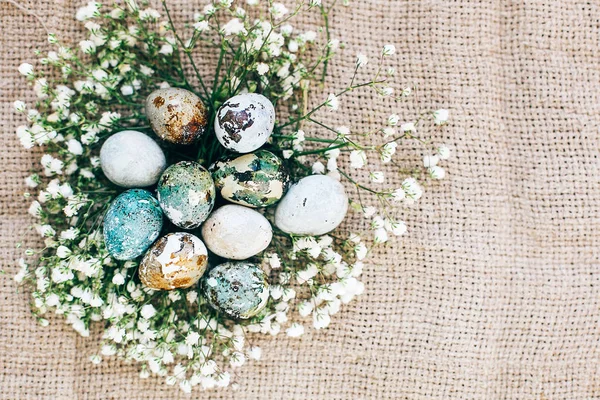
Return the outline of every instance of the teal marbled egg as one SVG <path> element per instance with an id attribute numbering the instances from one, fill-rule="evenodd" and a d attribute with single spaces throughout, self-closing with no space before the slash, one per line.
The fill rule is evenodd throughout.
<path id="1" fill-rule="evenodd" d="M 204 296 L 212 307 L 234 318 L 247 319 L 257 315 L 266 305 L 269 295 L 269 287 L 265 273 L 258 265 L 246 262 L 228 262 L 219 265 L 208 272 L 203 279 L 202 286 Z"/>
<path id="2" fill-rule="evenodd" d="M 107 248 L 112 257 L 119 260 L 131 260 L 143 254 L 159 236 L 163 222 L 163 213 L 157 200 L 148 191 L 140 189 L 130 189 L 121 194 L 113 201 L 105 215 L 103 225 L 104 240 Z"/>
<path id="3" fill-rule="evenodd" d="M 186 229 L 192 229 L 198 227 L 208 216 L 213 208 L 215 200 L 215 188 L 214 183 L 209 172 L 199 164 L 194 162 L 182 161 L 167 168 L 160 177 L 157 188 L 157 195 L 159 203 L 167 217 L 178 227 Z"/>
<path id="4" fill-rule="evenodd" d="M 274 204 L 280 200 L 286 192 L 290 183 L 290 177 L 281 159 L 271 152 L 263 150 L 258 151 L 233 158 L 228 158 L 214 163 L 209 169 L 212 175 L 217 190 L 225 200 L 249 207 L 266 207 Z"/>

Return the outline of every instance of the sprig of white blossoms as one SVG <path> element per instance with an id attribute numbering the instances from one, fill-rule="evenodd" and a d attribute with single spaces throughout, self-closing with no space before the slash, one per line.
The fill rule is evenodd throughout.
<path id="1" fill-rule="evenodd" d="M 105 7 L 94 0 L 78 10 L 75 17 L 84 25 L 88 36 L 73 49 L 63 44 L 52 34 L 47 37 L 54 50 L 42 55 L 38 65 L 23 63 L 18 70 L 32 85 L 38 99 L 36 106 L 17 100 L 13 107 L 26 121 L 15 133 L 25 148 L 41 147 L 45 151 L 40 160 L 40 174 L 32 174 L 24 182 L 39 194 L 25 196 L 32 199 L 28 211 L 36 221 L 34 228 L 44 242 L 44 250 L 27 249 L 14 280 L 31 284 L 36 315 L 43 326 L 49 324 L 44 314 L 51 311 L 62 316 L 81 336 L 89 336 L 90 323 L 102 320 L 106 327 L 100 351 L 89 358 L 94 364 L 114 355 L 141 363 L 140 378 L 157 375 L 188 393 L 197 385 L 205 389 L 234 385 L 234 370 L 263 355 L 253 333 L 299 337 L 310 327 L 324 329 L 341 307 L 365 291 L 360 276 L 374 244 L 386 242 L 389 234 L 403 235 L 407 226 L 389 211 L 353 201 L 352 208 L 369 218 L 373 239 L 363 240 L 358 233 L 293 238 L 281 234 L 259 260 L 272 278 L 267 309 L 243 325 L 215 313 L 195 288 L 165 292 L 152 291 L 134 280 L 137 261 L 120 262 L 111 258 L 104 245 L 100 227 L 103 214 L 116 194 L 99 170 L 98 143 L 116 130 L 134 127 L 144 129 L 143 98 L 156 87 L 180 86 L 195 89 L 206 102 L 245 91 L 259 91 L 271 98 L 291 102 L 291 122 L 276 128 L 284 158 L 297 164 L 296 174 L 319 173 L 350 181 L 353 186 L 373 192 L 381 205 L 408 204 L 419 200 L 423 192 L 418 176 L 406 176 L 400 187 L 374 190 L 356 182 L 341 166 L 349 161 L 351 170 L 363 170 L 374 164 L 370 154 L 377 153 L 382 164 L 392 163 L 400 137 L 395 131 L 401 118 L 391 115 L 386 127 L 364 136 L 353 134 L 348 127 L 329 128 L 335 135 L 320 152 L 312 152 L 306 144 L 320 143 L 297 126 L 308 118 L 302 108 L 302 82 L 321 78 L 314 71 L 325 67 L 340 43 L 328 35 L 316 59 L 305 56 L 305 51 L 320 38 L 316 31 L 302 31 L 290 21 L 302 8 L 291 10 L 278 3 L 270 3 L 270 13 L 263 19 L 252 17 L 252 11 L 227 0 L 213 1 L 195 14 L 190 37 L 184 38 L 173 28 L 162 11 L 141 7 L 135 0 L 126 0 L 124 6 Z M 190 57 L 199 43 L 228 53 L 231 68 L 213 93 L 198 73 L 201 88 L 192 88 L 181 64 L 181 55 Z M 336 113 L 345 94 L 354 88 L 370 86 L 382 95 L 393 95 L 378 77 L 365 84 L 350 85 L 348 90 L 329 94 L 322 104 L 309 112 L 310 117 L 322 108 Z M 424 162 L 427 172 L 436 180 L 443 177 L 438 164 L 451 154 L 447 146 L 440 146 Z M 367 173 L 371 184 L 383 185 L 387 176 L 379 166 Z M 358 140 L 380 136 L 386 142 L 380 146 L 362 145 Z M 444 125 L 449 114 L 441 109 L 431 115 L 437 125 Z M 416 123 L 401 125 L 402 135 L 416 137 Z M 321 1 L 311 1 L 303 7 L 323 11 Z M 381 54 L 386 57 L 395 54 L 395 46 L 387 44 Z M 44 72 L 50 67 L 61 74 L 60 82 Z M 365 56 L 357 57 L 356 70 L 368 64 Z M 114 112 L 114 104 L 122 105 L 129 112 Z M 250 7 L 258 5 L 258 0 L 246 0 Z M 403 89 L 401 96 L 409 96 L 410 89 Z M 315 157 L 310 168 L 306 156 Z"/>

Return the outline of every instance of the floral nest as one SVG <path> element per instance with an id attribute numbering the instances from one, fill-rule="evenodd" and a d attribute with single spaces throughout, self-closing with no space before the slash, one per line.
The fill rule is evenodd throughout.
<path id="1" fill-rule="evenodd" d="M 94 321 L 104 330 L 99 352 L 89 357 L 94 364 L 111 355 L 139 362 L 141 378 L 156 374 L 187 392 L 198 385 L 205 389 L 235 384 L 235 368 L 261 356 L 257 334 L 301 336 L 307 327 L 326 328 L 336 313 L 365 289 L 360 277 L 372 249 L 408 231 L 399 215 L 422 196 L 424 181 L 442 179 L 446 172 L 438 164 L 450 156 L 446 145 L 434 146 L 416 134 L 423 124 L 438 128 L 449 118 L 446 110 L 424 112 L 417 120 L 401 124 L 398 114 L 387 115 L 381 125 L 360 133 L 326 123 L 326 113 L 337 111 L 343 98 L 355 90 L 371 90 L 396 102 L 410 98 L 414 89 L 407 87 L 396 93 L 389 82 L 396 72 L 384 62 L 396 52 L 393 45 L 383 46 L 374 75 L 366 80 L 361 75 L 368 58 L 359 53 L 350 80 L 342 90 L 309 102 L 310 87 L 323 87 L 329 63 L 343 43 L 330 36 L 329 17 L 335 1 L 323 5 L 320 0 L 297 4 L 292 10 L 280 3 L 249 0 L 244 5 L 225 0 L 207 4 L 185 27 L 175 28 L 165 2 L 161 12 L 133 0 L 107 7 L 93 1 L 78 10 L 75 17 L 87 28 L 87 36 L 75 49 L 49 33 L 52 50 L 39 56 L 39 65 L 24 63 L 18 69 L 32 85 L 38 99 L 32 106 L 15 100 L 15 110 L 26 115 L 27 123 L 16 130 L 24 148 L 43 147 L 39 172 L 27 177 L 26 184 L 38 193 L 24 195 L 32 200 L 29 213 L 37 219 L 34 228 L 44 239 L 44 248 L 26 249 L 16 280 L 31 287 L 34 314 L 44 326 L 47 312 L 59 313 L 81 336 L 88 336 Z M 393 157 L 402 141 L 415 141 L 423 150 L 423 165 L 403 165 Z M 312 13 L 323 21 L 317 31 L 304 31 L 292 21 L 299 13 Z M 362 214 L 368 223 L 364 232 L 348 232 L 343 223 L 346 212 Z M 199 54 L 211 54 L 216 61 L 211 75 L 195 63 Z M 403 178 L 400 187 L 387 187 L 383 168 Z"/>

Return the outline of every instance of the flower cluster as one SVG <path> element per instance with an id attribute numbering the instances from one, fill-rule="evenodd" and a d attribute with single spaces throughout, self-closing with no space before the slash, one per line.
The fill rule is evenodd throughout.
<path id="1" fill-rule="evenodd" d="M 247 7 L 229 0 L 211 2 L 194 15 L 185 36 L 174 26 L 165 3 L 162 11 L 142 7 L 134 0 L 126 0 L 123 5 L 105 6 L 94 0 L 78 10 L 75 18 L 83 24 L 88 34 L 75 48 L 67 47 L 52 33 L 47 38 L 53 49 L 44 55 L 38 50 L 39 64 L 23 63 L 18 70 L 31 84 L 38 100 L 31 106 L 17 99 L 13 106 L 26 122 L 15 133 L 26 150 L 37 146 L 45 149 L 37 171 L 24 181 L 38 195 L 24 194 L 31 202 L 28 212 L 36 219 L 35 230 L 43 238 L 43 248 L 26 250 L 15 281 L 31 284 L 36 316 L 42 325 L 49 324 L 44 315 L 51 311 L 62 316 L 81 336 L 88 336 L 91 323 L 102 320 L 105 327 L 101 349 L 89 359 L 96 364 L 112 354 L 141 363 L 141 378 L 155 374 L 188 393 L 195 385 L 206 389 L 234 384 L 233 370 L 262 355 L 255 333 L 299 337 L 309 325 L 317 329 L 326 328 L 340 308 L 364 291 L 360 276 L 373 247 L 405 233 L 408 227 L 398 216 L 402 205 L 409 205 L 421 199 L 424 179 L 442 179 L 446 172 L 439 164 L 451 156 L 446 145 L 432 146 L 416 134 L 423 121 L 443 126 L 449 118 L 446 110 L 425 113 L 418 121 L 401 123 L 399 115 L 390 115 L 381 126 L 366 132 L 353 132 L 346 126 L 329 126 L 318 117 L 318 111 L 338 111 L 346 94 L 363 87 L 385 97 L 394 97 L 394 90 L 386 83 L 394 74 L 393 69 L 384 70 L 384 60 L 396 52 L 394 45 L 384 45 L 375 77 L 358 84 L 359 72 L 370 60 L 359 53 L 352 78 L 346 89 L 328 95 L 315 109 L 307 110 L 307 83 L 326 78 L 328 64 L 341 43 L 330 36 L 328 19 L 331 8 L 315 0 L 288 10 L 283 4 L 269 2 L 267 13 L 261 13 L 258 0 L 247 0 Z M 101 231 L 103 215 L 120 190 L 103 176 L 97 152 L 104 139 L 119 130 L 130 129 L 151 132 L 143 110 L 144 98 L 154 89 L 174 86 L 193 90 L 206 104 L 212 117 L 225 99 L 243 92 L 260 92 L 286 111 L 287 119 L 278 122 L 268 148 L 287 161 L 293 178 L 324 173 L 357 190 L 350 209 L 370 220 L 368 232 L 350 233 L 339 230 L 320 237 L 295 236 L 276 230 L 270 247 L 256 259 L 270 277 L 270 297 L 265 311 L 243 323 L 216 313 L 194 287 L 186 290 L 154 291 L 144 286 L 135 273 L 140 261 L 117 261 L 108 254 Z M 394 156 L 401 140 L 415 140 L 427 148 L 422 168 L 404 169 Z M 221 155 L 217 141 L 206 140 L 191 153 L 165 148 L 170 158 L 198 160 L 207 166 Z M 324 30 L 306 31 L 291 23 L 300 12 L 314 12 L 323 18 Z M 216 55 L 216 67 L 211 81 L 197 67 L 193 54 L 202 51 Z M 393 164 L 404 181 L 397 187 L 384 187 L 390 178 Z M 372 194 L 377 206 L 362 197 L 361 193 Z M 412 89 L 406 88 L 397 98 L 410 97 Z M 194 86 L 186 72 L 188 66 L 193 72 Z"/>

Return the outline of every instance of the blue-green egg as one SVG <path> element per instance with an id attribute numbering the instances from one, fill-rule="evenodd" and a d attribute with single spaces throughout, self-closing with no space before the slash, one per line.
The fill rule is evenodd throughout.
<path id="1" fill-rule="evenodd" d="M 215 188 L 213 180 L 209 172 L 199 164 L 195 162 L 182 161 L 167 168 L 163 173 L 158 182 L 157 191 L 158 200 L 165 214 L 176 226 L 186 229 L 192 229 L 198 227 L 208 216 L 214 207 L 215 197 Z"/>
<path id="2" fill-rule="evenodd" d="M 143 254 L 159 236 L 163 222 L 163 213 L 157 200 L 148 191 L 140 189 L 130 189 L 119 195 L 111 204 L 105 215 L 103 225 L 104 239 L 107 249 L 113 258 L 120 260 L 131 260 Z"/>
<path id="3" fill-rule="evenodd" d="M 203 279 L 202 284 L 203 292 L 205 297 L 213 308 L 234 318 L 247 319 L 256 315 L 266 306 L 269 295 L 269 287 L 265 273 L 258 265 L 241 261 L 243 262 L 229 262 L 221 264 L 210 270 Z"/>

